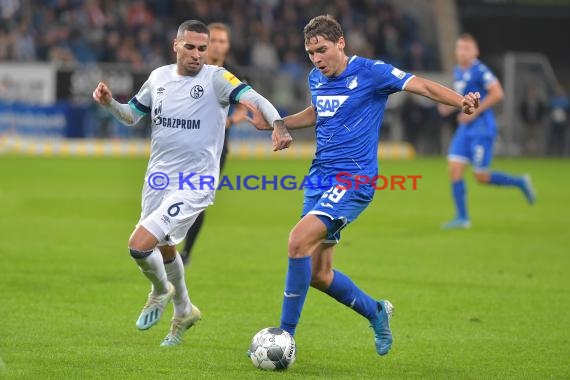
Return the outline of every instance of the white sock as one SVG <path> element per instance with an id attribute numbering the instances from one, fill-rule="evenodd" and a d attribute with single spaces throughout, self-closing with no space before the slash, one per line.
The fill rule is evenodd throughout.
<path id="1" fill-rule="evenodd" d="M 151 281 L 153 294 L 158 295 L 167 293 L 167 276 L 161 253 L 156 247 L 151 254 L 144 258 L 134 258 L 143 274 Z"/>
<path id="2" fill-rule="evenodd" d="M 175 317 L 182 317 L 188 315 L 191 311 L 191 303 L 185 281 L 184 266 L 181 258 L 177 251 L 175 259 L 171 262 L 164 265 L 168 280 L 174 285 L 176 292 L 173 298 L 174 311 Z"/>

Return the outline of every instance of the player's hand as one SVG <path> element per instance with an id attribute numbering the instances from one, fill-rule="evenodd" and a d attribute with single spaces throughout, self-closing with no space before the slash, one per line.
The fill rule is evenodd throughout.
<path id="1" fill-rule="evenodd" d="M 474 92 L 469 92 L 469 93 L 465 95 L 462 101 L 462 112 L 465 114 L 470 115 L 474 114 L 479 106 L 480 97 L 480 93 L 478 92 L 472 93 Z"/>
<path id="2" fill-rule="evenodd" d="M 269 124 L 264 118 L 262 114 L 257 107 L 255 107 L 252 103 L 245 101 L 240 101 L 240 104 L 244 105 L 250 112 L 253 117 L 249 117 L 246 113 L 245 119 L 252 124 L 253 124 L 256 129 L 261 130 L 271 130 L 273 129 Z"/>
<path id="3" fill-rule="evenodd" d="M 248 109 L 245 107 L 238 104 L 235 108 L 230 118 L 231 125 L 239 123 L 243 121 L 246 121 L 248 117 Z"/>
<path id="4" fill-rule="evenodd" d="M 102 105 L 108 105 L 111 103 L 112 99 L 112 94 L 110 90 L 106 84 L 102 82 L 99 82 L 98 86 L 96 88 L 93 92 L 93 99 L 98 103 Z"/>
<path id="5" fill-rule="evenodd" d="M 277 151 L 282 150 L 288 148 L 291 144 L 293 140 L 283 121 L 281 120 L 279 121 L 275 121 L 272 136 L 273 147 L 273 151 Z"/>

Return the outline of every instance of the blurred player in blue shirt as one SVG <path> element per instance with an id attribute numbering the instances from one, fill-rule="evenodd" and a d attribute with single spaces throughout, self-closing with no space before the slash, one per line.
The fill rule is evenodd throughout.
<path id="1" fill-rule="evenodd" d="M 492 107 L 500 102 L 504 96 L 501 84 L 487 66 L 478 60 L 479 51 L 477 42 L 474 37 L 468 34 L 462 34 L 456 42 L 456 56 L 458 64 L 454 70 L 454 88 L 458 93 L 479 92 L 481 96 L 481 105 L 472 115 L 460 114 L 458 118 L 459 126 L 451 142 L 448 155 L 448 164 L 452 190 L 456 211 L 456 217 L 442 227 L 447 229 L 460 228 L 469 228 L 471 224 L 467 209 L 466 188 L 464 177 L 465 168 L 469 164 L 473 165 L 474 175 L 479 183 L 493 185 L 519 188 L 530 204 L 534 203 L 535 197 L 530 176 L 515 176 L 502 172 L 489 170 L 493 156 L 493 147 L 497 132 L 497 127 Z M 451 113 L 450 108 L 440 105 L 440 112 L 444 115 Z"/>
<path id="2" fill-rule="evenodd" d="M 374 185 L 369 182 L 356 185 L 357 176 L 375 177 L 378 173 L 377 159 L 379 132 L 387 99 L 390 94 L 403 90 L 418 94 L 460 109 L 469 114 L 478 106 L 478 94 L 461 95 L 439 84 L 404 72 L 385 62 L 353 56 L 349 57 L 344 53 L 345 41 L 340 24 L 330 16 L 319 16 L 309 21 L 304 30 L 305 48 L 314 67 L 308 78 L 312 104 L 303 111 L 285 118 L 285 125 L 290 129 L 316 126 L 317 150 L 308 174 L 315 186 L 305 186 L 305 196 L 301 219 L 290 233 L 288 248 L 289 264 L 285 287 L 280 327 L 294 335 L 308 290 L 312 286 L 354 310 L 368 320 L 373 330 L 376 350 L 379 355 L 387 354 L 392 344 L 392 336 L 389 323 L 393 308 L 389 301 L 375 299 L 361 290 L 348 276 L 333 268 L 333 251 L 340 238 L 340 231 L 359 216 L 372 200 L 375 192 Z M 253 108 L 253 117 L 249 120 L 259 129 L 270 128 Z M 333 183 L 325 188 L 317 186 L 320 178 L 333 177 Z M 335 179 L 339 173 L 346 173 L 342 178 L 354 180 L 350 186 Z"/>

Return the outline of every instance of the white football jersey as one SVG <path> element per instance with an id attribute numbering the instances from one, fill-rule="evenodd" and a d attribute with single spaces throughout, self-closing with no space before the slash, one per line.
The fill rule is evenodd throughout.
<path id="1" fill-rule="evenodd" d="M 176 64 L 156 68 L 151 74 L 138 93 L 129 103 L 136 112 L 150 115 L 152 125 L 150 157 L 145 177 L 145 183 L 151 174 L 158 172 L 166 174 L 170 180 L 168 190 L 177 190 L 181 184 L 185 190 L 191 189 L 185 182 L 179 183 L 180 176 L 188 177 L 192 173 L 197 173 L 188 180 L 199 189 L 200 177 L 213 176 L 217 187 L 219 174 L 219 162 L 224 140 L 224 133 L 229 104 L 239 101 L 240 96 L 251 88 L 223 68 L 205 64 L 196 76 L 182 76 L 178 74 Z"/>

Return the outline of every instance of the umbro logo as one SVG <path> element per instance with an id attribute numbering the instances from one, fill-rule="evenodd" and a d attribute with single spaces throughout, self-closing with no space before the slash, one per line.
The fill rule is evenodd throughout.
<path id="1" fill-rule="evenodd" d="M 163 87 L 160 87 L 156 89 L 156 91 L 157 95 L 161 95 L 167 90 Z"/>

